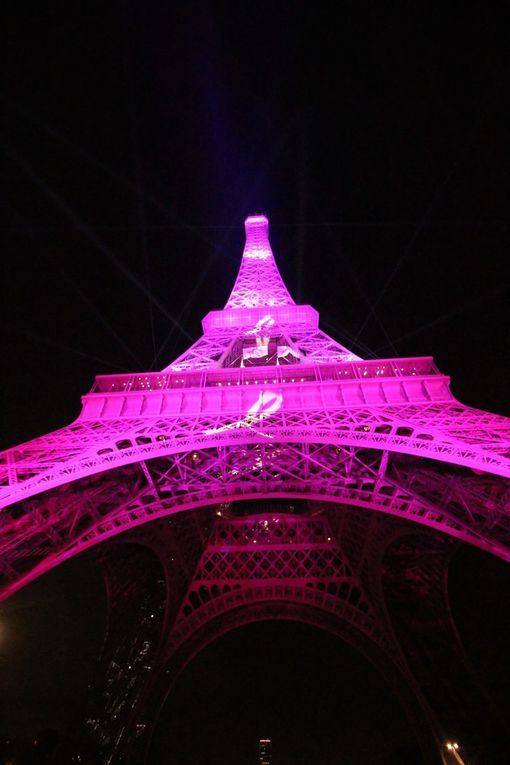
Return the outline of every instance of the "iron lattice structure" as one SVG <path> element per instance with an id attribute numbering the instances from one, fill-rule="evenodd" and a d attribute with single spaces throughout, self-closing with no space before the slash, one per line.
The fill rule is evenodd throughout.
<path id="1" fill-rule="evenodd" d="M 159 373 L 99 376 L 84 399 L 82 412 L 73 424 L 0 454 L 0 550 L 1 596 L 6 597 L 68 558 L 98 543 L 109 598 L 109 630 L 97 684 L 97 696 L 88 723 L 103 748 L 105 762 L 143 762 L 159 711 L 178 674 L 202 648 L 222 634 L 251 621 L 270 619 L 300 620 L 329 631 L 356 646 L 379 668 L 400 698 L 416 728 L 427 761 L 434 762 L 444 737 L 454 735 L 486 754 L 491 740 L 505 725 L 479 687 L 463 653 L 448 607 L 447 571 L 455 540 L 462 540 L 510 561 L 510 420 L 459 404 L 431 357 L 364 361 L 320 331 L 316 310 L 293 302 L 278 272 L 269 243 L 267 218 L 257 215 L 246 219 L 246 242 L 238 278 L 224 310 L 210 312 L 203 320 L 203 335 L 188 351 Z"/>

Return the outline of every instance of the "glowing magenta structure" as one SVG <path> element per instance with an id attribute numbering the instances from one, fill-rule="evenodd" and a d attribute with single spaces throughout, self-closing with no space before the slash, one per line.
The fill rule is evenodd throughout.
<path id="1" fill-rule="evenodd" d="M 230 629 L 260 619 L 297 619 L 327 630 L 358 647 L 381 671 L 405 705 L 431 763 L 448 735 L 474 739 L 484 717 L 484 731 L 494 731 L 490 702 L 480 696 L 449 616 L 446 572 L 457 539 L 510 561 L 510 420 L 459 404 L 450 391 L 450 382 L 429 357 L 363 360 L 321 331 L 315 308 L 294 303 L 278 271 L 269 242 L 267 217 L 259 215 L 246 218 L 246 243 L 237 280 L 224 309 L 211 311 L 203 320 L 203 336 L 161 372 L 98 376 L 75 423 L 0 453 L 0 592 L 3 599 L 61 562 L 99 543 L 110 605 L 110 630 L 103 658 L 105 684 L 88 722 L 105 749 L 105 762 L 143 761 L 159 709 L 180 671 L 203 647 Z M 482 734 L 476 745 L 483 748 L 487 735 Z"/>

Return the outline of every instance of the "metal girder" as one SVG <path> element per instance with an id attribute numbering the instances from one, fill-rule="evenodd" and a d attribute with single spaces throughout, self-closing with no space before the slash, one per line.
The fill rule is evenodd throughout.
<path id="1" fill-rule="evenodd" d="M 510 724 L 504 719 L 474 671 L 464 651 L 451 615 L 447 585 L 449 563 L 454 547 L 451 540 L 438 535 L 417 535 L 414 529 L 407 527 L 394 537 L 385 548 L 380 570 L 382 594 L 395 636 L 411 673 L 418 683 L 440 726 L 440 737 L 443 742 L 453 736 L 462 740 L 473 761 L 494 762 L 501 761 L 495 752 L 510 735 Z"/>
<path id="2" fill-rule="evenodd" d="M 433 725 L 426 702 L 421 697 L 395 639 L 351 565 L 331 527 L 328 511 L 305 503 L 298 514 L 284 503 L 267 512 L 246 515 L 236 506 L 209 508 L 210 532 L 180 598 L 178 610 L 161 588 L 156 591 L 139 572 L 137 561 L 149 572 L 159 566 L 167 578 L 166 594 L 171 592 L 175 569 L 168 564 L 174 549 L 168 542 L 180 525 L 163 527 L 158 523 L 145 525 L 139 534 L 131 531 L 120 544 L 104 548 L 104 562 L 111 595 L 111 634 L 103 658 L 103 678 L 96 690 L 96 703 L 88 719 L 88 727 L 105 748 L 105 764 L 146 755 L 151 733 L 164 700 L 177 676 L 197 652 L 221 634 L 255 620 L 276 618 L 298 620 L 320 627 L 352 644 L 378 667 L 399 696 L 423 739 L 433 739 Z M 166 540 L 152 563 L 146 552 L 134 556 L 135 545 L 157 546 L 162 537 Z M 158 620 L 160 639 L 156 639 L 154 618 Z M 189 514 L 181 519 L 191 529 Z M 142 659 L 134 662 L 142 645 Z M 202 533 L 195 528 L 195 543 Z"/>
<path id="3" fill-rule="evenodd" d="M 65 490 L 56 489 L 14 508 L 15 512 L 4 523 L 0 552 L 12 570 L 19 570 L 17 582 L 10 577 L 4 584 L 3 597 L 58 563 L 84 549 L 150 520 L 200 506 L 239 499 L 279 496 L 314 498 L 351 506 L 366 507 L 414 521 L 476 545 L 506 559 L 510 559 L 510 518 L 506 483 L 494 476 L 466 476 L 452 470 L 446 472 L 442 465 L 372 450 L 323 444 L 277 443 L 265 441 L 261 443 L 241 443 L 231 447 L 197 449 L 145 461 L 143 469 L 139 464 L 129 465 L 72 483 Z"/>
<path id="4" fill-rule="evenodd" d="M 98 376 L 77 422 L 0 454 L 0 596 L 4 598 L 70 556 L 101 542 L 110 608 L 110 636 L 105 648 L 99 705 L 88 724 L 105 747 L 105 764 L 133 753 L 143 761 L 157 713 L 179 671 L 211 640 L 250 621 L 277 618 L 300 619 L 349 641 L 371 659 L 398 692 L 419 733 L 437 746 L 448 718 L 448 703 L 456 704 L 460 688 L 470 692 L 457 645 L 452 639 L 443 583 L 451 538 L 461 539 L 510 561 L 510 420 L 459 404 L 431 358 L 362 360 L 319 329 L 317 312 L 309 305 L 295 305 L 280 276 L 269 243 L 267 218 L 257 215 L 246 219 L 246 244 L 238 278 L 224 310 L 210 312 L 203 320 L 203 337 L 161 372 Z M 259 509 L 264 499 L 281 498 L 284 508 Z M 251 516 L 237 504 L 257 500 L 259 513 Z M 443 683 L 437 672 L 451 658 Z M 304 499 L 302 513 L 289 506 Z"/>
<path id="5" fill-rule="evenodd" d="M 454 417 L 448 417 L 448 410 L 457 407 L 435 405 L 409 407 L 397 418 L 391 409 L 381 408 L 375 411 L 365 407 L 353 409 L 302 409 L 262 412 L 257 416 L 241 416 L 242 412 L 204 417 L 199 415 L 186 418 L 156 416 L 149 419 L 107 421 L 100 423 L 82 423 L 75 428 L 71 426 L 60 433 L 61 448 L 60 461 L 54 452 L 52 465 L 48 468 L 48 454 L 43 461 L 44 439 L 30 445 L 27 453 L 21 448 L 11 451 L 5 458 L 18 472 L 17 481 L 0 487 L 0 502 L 5 507 L 54 488 L 109 469 L 195 448 L 221 445 L 227 447 L 239 442 L 294 441 L 305 443 L 316 441 L 346 447 L 381 449 L 389 452 L 412 454 L 447 463 L 467 466 L 478 472 L 507 475 L 510 471 L 510 461 L 499 449 L 496 431 L 490 443 L 469 441 L 451 435 L 450 430 L 460 431 Z M 279 401 L 277 393 L 260 391 L 253 400 L 261 406 Z M 476 434 L 478 413 L 473 413 L 472 432 Z M 427 407 L 430 413 L 428 423 L 422 422 Z M 508 449 L 508 442 L 501 440 L 501 449 Z M 0 511 L 0 529 L 4 516 Z"/>

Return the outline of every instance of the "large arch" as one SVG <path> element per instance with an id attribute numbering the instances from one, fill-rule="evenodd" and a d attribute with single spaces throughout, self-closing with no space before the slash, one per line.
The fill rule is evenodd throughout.
<path id="1" fill-rule="evenodd" d="M 139 463 L 134 463 L 78 480 L 5 510 L 3 514 L 6 543 L 4 547 L 2 597 L 7 596 L 54 566 L 83 550 L 151 520 L 198 507 L 241 499 L 265 497 L 295 497 L 365 508 L 407 519 L 470 543 L 506 560 L 510 560 L 510 523 L 506 508 L 508 497 L 505 483 L 501 478 L 435 462 L 373 449 L 342 448 L 325 440 L 312 443 L 270 441 L 252 443 L 240 438 L 236 446 L 193 449 L 165 455 Z"/>
<path id="2" fill-rule="evenodd" d="M 466 407 L 453 399 L 421 406 L 408 402 L 405 407 L 370 408 L 361 406 L 327 409 L 307 408 L 307 396 L 301 395 L 289 408 L 252 418 L 247 416 L 248 405 L 236 412 L 216 412 L 205 416 L 198 411 L 191 417 L 162 416 L 149 419 L 110 419 L 99 422 L 79 419 L 73 424 L 0 455 L 0 508 L 60 486 L 114 468 L 194 449 L 229 448 L 240 443 L 255 444 L 275 439 L 283 443 L 323 443 L 345 448 L 377 449 L 391 453 L 412 455 L 505 477 L 510 475 L 507 440 L 509 427 L 507 419 Z M 189 391 L 193 399 L 206 400 L 219 391 Z M 257 385 L 253 401 L 264 394 L 280 400 L 283 394 L 270 390 L 259 392 Z M 324 392 L 315 392 L 314 396 L 324 397 Z M 492 433 L 492 443 L 488 434 L 490 428 Z"/>
<path id="3" fill-rule="evenodd" d="M 510 600 L 510 568 L 501 560 L 468 545 L 455 545 L 448 571 L 447 592 L 453 621 L 459 635 L 459 641 L 477 673 L 488 690 L 499 715 L 503 720 L 510 721 L 510 657 L 508 651 L 508 604 Z"/>
<path id="4" fill-rule="evenodd" d="M 226 634 L 252 623 L 268 621 L 299 622 L 327 632 L 336 638 L 347 643 L 369 661 L 401 703 L 427 763 L 437 763 L 440 746 L 439 731 L 435 730 L 433 716 L 427 714 L 426 705 L 418 703 L 419 688 L 413 686 L 412 681 L 402 668 L 392 661 L 383 650 L 346 620 L 335 618 L 317 606 L 299 605 L 294 602 L 282 600 L 278 602 L 264 601 L 231 609 L 207 623 L 184 644 L 178 653 L 168 658 L 161 667 L 156 681 L 143 700 L 145 734 L 134 741 L 129 753 L 129 762 L 135 765 L 145 762 L 149 752 L 153 735 L 162 709 L 178 678 L 184 670 L 203 650 Z"/>
<path id="5" fill-rule="evenodd" d="M 452 612 L 448 584 L 451 561 L 458 547 L 454 540 L 436 533 L 424 533 L 406 523 L 396 530 L 381 550 L 378 564 L 381 575 L 378 582 L 380 597 L 397 642 L 406 657 L 406 661 L 413 677 L 419 684 L 440 723 L 442 741 L 461 740 L 473 761 L 501 761 L 504 756 L 504 742 L 510 738 L 510 727 L 472 663 L 465 650 Z"/>
<path id="6" fill-rule="evenodd" d="M 271 619 L 279 615 L 312 623 L 360 646 L 400 689 L 413 718 L 426 719 L 436 746 L 443 734 L 444 705 L 434 704 L 447 654 L 457 656 L 448 675 L 453 697 L 467 688 L 444 596 L 450 539 L 460 539 L 510 561 L 510 498 L 502 477 L 510 476 L 508 420 L 458 404 L 449 390 L 449 381 L 428 358 L 362 361 L 319 330 L 317 313 L 309 306 L 296 306 L 281 281 L 269 244 L 267 218 L 254 215 L 246 220 L 247 241 L 238 282 L 225 309 L 205 316 L 203 337 L 160 373 L 98 377 L 77 422 L 0 454 L 1 596 L 5 597 L 66 559 L 96 545 L 110 568 L 109 598 L 113 609 L 99 713 L 92 723 L 110 748 L 106 763 L 131 751 L 133 763 L 143 760 L 149 730 L 143 716 L 156 709 L 174 675 L 212 638 L 250 619 Z M 259 530 L 251 543 L 218 544 L 213 535 L 222 523 L 236 525 L 217 504 L 275 497 L 306 500 L 308 519 L 320 517 L 323 534 L 302 537 L 300 550 L 289 536 L 284 542 L 263 535 L 277 518 L 249 519 Z M 240 552 L 257 565 L 230 577 L 245 576 L 243 585 L 204 601 L 192 586 L 207 579 L 205 556 Z M 288 569 L 285 583 L 277 565 L 297 550 L 311 567 L 305 574 Z M 263 587 L 252 585 L 256 569 L 266 581 Z M 185 612 L 187 595 L 197 606 Z M 287 525 L 298 527 L 302 520 L 294 517 Z M 271 571 L 258 564 L 271 558 Z"/>
<path id="7" fill-rule="evenodd" d="M 288 499 L 269 511 L 260 495 L 257 502 L 239 502 L 229 510 L 221 505 L 192 510 L 137 527 L 98 549 L 122 555 L 123 542 L 135 539 L 161 558 L 166 580 L 165 594 L 154 601 L 153 614 L 159 613 L 160 639 L 152 638 L 149 675 L 130 679 L 131 666 L 122 670 L 124 688 L 132 679 L 135 696 L 131 698 L 132 713 L 122 719 L 124 732 L 115 734 L 110 723 L 109 741 L 120 740 L 108 763 L 114 763 L 121 752 L 129 752 L 134 765 L 144 762 L 153 723 L 173 684 L 184 668 L 212 640 L 242 624 L 258 620 L 285 618 L 314 624 L 347 641 L 367 656 L 390 682 L 410 709 L 409 718 L 419 721 L 416 729 L 430 731 L 421 741 L 429 762 L 436 762 L 441 743 L 453 732 L 481 725 L 478 710 L 485 699 L 459 647 L 449 614 L 444 585 L 455 540 L 433 529 L 421 528 L 397 517 L 357 507 L 344 507 L 342 515 L 326 503 L 303 501 L 299 509 Z M 485 732 L 497 730 L 488 708 L 484 718 Z M 135 568 L 129 563 L 125 570 L 116 560 L 112 570 L 126 571 L 138 581 Z M 180 549 L 186 550 L 181 562 L 177 558 Z M 483 737 L 472 745 L 486 746 Z M 185 560 L 190 564 L 182 577 Z M 283 535 L 275 536 L 277 525 Z"/>

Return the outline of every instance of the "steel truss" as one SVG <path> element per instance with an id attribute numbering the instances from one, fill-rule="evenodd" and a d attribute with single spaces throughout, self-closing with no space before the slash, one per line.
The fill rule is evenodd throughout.
<path id="1" fill-rule="evenodd" d="M 421 741 L 427 762 L 436 762 L 438 744 L 454 730 L 473 751 L 488 757 L 487 741 L 506 736 L 506 721 L 499 720 L 467 662 L 451 619 L 445 580 L 455 541 L 427 528 L 418 532 L 413 524 L 358 508 L 344 509 L 315 502 L 293 504 L 282 500 L 267 506 L 262 502 L 223 504 L 147 524 L 102 548 L 103 563 L 123 594 L 120 603 L 110 597 L 112 638 L 103 657 L 105 684 L 118 694 L 88 722 L 115 763 L 122 752 L 133 762 L 143 762 L 164 701 L 184 667 L 207 645 L 225 633 L 255 620 L 294 619 L 317 626 L 356 646 L 378 668 L 399 697 Z M 136 545 L 155 559 L 143 561 L 144 570 L 159 569 L 158 582 L 165 578 L 166 584 L 147 611 L 146 600 L 155 588 L 144 585 L 136 565 L 121 565 L 130 559 Z M 175 557 L 182 544 L 191 546 L 195 570 L 186 569 L 187 587 L 172 586 L 183 579 L 183 562 Z M 135 666 L 139 643 L 150 647 Z M 130 580 L 135 581 L 133 605 L 126 606 L 126 598 L 133 598 Z M 131 620 L 137 639 L 133 640 L 126 618 Z M 146 622 L 146 637 L 139 631 Z M 127 650 L 123 663 L 117 657 Z"/>
<path id="2" fill-rule="evenodd" d="M 0 453 L 0 598 L 7 597 L 54 566 L 95 545 L 104 565 L 110 611 L 109 630 L 88 725 L 104 751 L 104 762 L 144 762 L 153 723 L 176 676 L 204 646 L 226 632 L 254 620 L 281 618 L 305 621 L 353 643 L 374 663 L 400 696 L 430 762 L 445 732 L 480 728 L 471 738 L 480 753 L 498 727 L 461 652 L 449 611 L 445 582 L 454 540 L 462 540 L 510 561 L 510 420 L 461 405 L 430 358 L 362 360 L 318 329 L 318 314 L 312 307 L 295 305 L 278 272 L 269 243 L 267 218 L 258 215 L 246 221 L 247 238 L 239 275 L 225 309 L 211 312 L 203 319 L 203 335 L 185 354 L 158 373 L 98 376 L 74 424 Z M 486 714 L 476 717 L 477 705 L 485 703 Z"/>
<path id="3" fill-rule="evenodd" d="M 506 559 L 510 559 L 510 518 L 507 507 L 510 498 L 506 484 L 498 476 L 466 474 L 460 469 L 387 452 L 317 443 L 277 443 L 265 439 L 262 443 L 240 443 L 234 446 L 191 450 L 123 466 L 79 480 L 37 496 L 5 513 L 1 549 L 5 592 L 13 591 L 59 563 L 84 549 L 149 520 L 187 509 L 233 499 L 282 496 L 322 499 L 351 506 L 366 507 L 415 521 L 486 549 Z"/>

